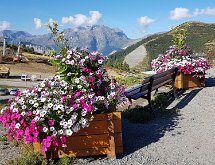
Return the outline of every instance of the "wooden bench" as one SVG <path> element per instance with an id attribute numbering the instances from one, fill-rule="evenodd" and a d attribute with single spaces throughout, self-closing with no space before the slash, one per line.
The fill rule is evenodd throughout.
<path id="1" fill-rule="evenodd" d="M 156 93 L 159 87 L 160 89 L 160 87 L 170 83 L 172 84 L 173 91 L 173 95 L 176 99 L 175 85 L 175 81 L 176 75 L 178 71 L 178 68 L 173 68 L 171 69 L 154 75 L 146 78 L 142 83 L 142 84 L 136 86 L 126 91 L 126 97 L 130 100 L 128 101 L 132 102 L 132 98 L 134 100 L 140 99 L 138 98 L 143 98 L 148 100 L 149 107 L 151 112 L 153 111 L 151 103 L 151 95 L 152 91 L 156 90 Z"/>

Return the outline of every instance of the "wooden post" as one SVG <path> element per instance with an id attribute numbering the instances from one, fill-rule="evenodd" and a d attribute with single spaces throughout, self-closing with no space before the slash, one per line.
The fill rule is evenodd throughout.
<path id="1" fill-rule="evenodd" d="M 0 63 L 2 63 L 2 59 L 3 51 L 1 52 L 0 50 Z"/>
<path id="2" fill-rule="evenodd" d="M 174 98 L 177 98 L 175 86 L 175 82 L 178 71 L 178 68 L 175 68 L 175 71 L 174 71 L 172 83 L 173 93 Z"/>
<path id="3" fill-rule="evenodd" d="M 108 116 L 108 124 L 109 140 L 109 145 L 110 145 L 108 149 L 107 156 L 112 158 L 116 158 L 116 149 L 114 135 L 114 126 L 113 119 L 114 121 L 113 117 L 113 113 L 109 113 L 107 114 Z"/>
<path id="4" fill-rule="evenodd" d="M 151 102 L 151 95 L 153 83 L 154 80 L 153 75 L 150 79 L 150 82 L 147 95 L 147 98 L 150 110 L 150 113 L 153 113 L 153 110 Z"/>
<path id="5" fill-rule="evenodd" d="M 4 38 L 3 43 L 3 58 L 5 56 L 6 46 L 6 38 Z"/>

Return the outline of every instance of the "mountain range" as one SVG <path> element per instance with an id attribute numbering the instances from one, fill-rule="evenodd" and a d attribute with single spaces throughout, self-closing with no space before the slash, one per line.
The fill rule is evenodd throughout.
<path id="1" fill-rule="evenodd" d="M 112 52 L 120 50 L 125 47 L 134 42 L 134 40 L 128 38 L 125 33 L 121 30 L 117 28 L 111 28 L 107 26 L 101 25 L 93 25 L 95 26 L 81 27 L 73 29 L 69 28 L 64 30 L 65 37 L 69 39 L 70 43 L 70 46 L 73 47 L 88 48 L 90 52 L 96 50 L 104 54 L 105 56 L 110 54 Z M 22 31 L 3 30 L 5 31 L 0 31 L 0 36 L 7 37 L 7 41 L 8 43 L 17 44 L 20 40 L 22 44 L 28 43 L 26 44 L 31 44 L 41 46 L 43 46 L 56 49 L 55 43 L 54 43 L 53 39 L 53 35 L 50 33 L 42 35 L 33 35 L 29 33 Z"/>

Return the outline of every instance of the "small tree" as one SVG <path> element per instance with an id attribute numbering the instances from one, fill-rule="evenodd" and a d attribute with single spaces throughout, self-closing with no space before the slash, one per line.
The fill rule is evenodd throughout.
<path id="1" fill-rule="evenodd" d="M 187 35 L 187 30 L 189 26 L 188 22 L 187 24 L 184 25 L 184 28 L 182 28 L 178 27 L 173 30 L 172 34 L 173 40 L 172 40 L 174 44 L 178 50 L 182 50 L 183 49 L 186 42 L 186 40 L 188 33 Z"/>

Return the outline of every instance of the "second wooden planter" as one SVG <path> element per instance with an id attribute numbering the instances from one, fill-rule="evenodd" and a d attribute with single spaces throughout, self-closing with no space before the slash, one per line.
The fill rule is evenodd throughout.
<path id="1" fill-rule="evenodd" d="M 66 148 L 58 147 L 57 149 L 51 148 L 46 152 L 41 151 L 41 144 L 38 142 L 34 143 L 34 149 L 36 152 L 40 152 L 43 156 L 49 159 L 55 158 L 70 157 L 88 156 L 97 155 L 107 155 L 110 157 L 116 157 L 116 154 L 119 154 L 123 152 L 122 135 L 121 117 L 121 113 L 119 112 L 112 112 L 114 113 L 99 114 L 95 115 L 93 120 L 91 122 L 89 127 L 81 129 L 79 132 L 73 134 L 71 137 L 67 138 L 67 142 L 66 143 L 67 147 Z"/>
<path id="2" fill-rule="evenodd" d="M 194 77 L 191 75 L 187 75 L 180 73 L 180 74 L 176 76 L 175 85 L 177 89 L 186 89 L 198 87 L 203 87 L 205 85 L 204 82 L 204 78 Z"/>

